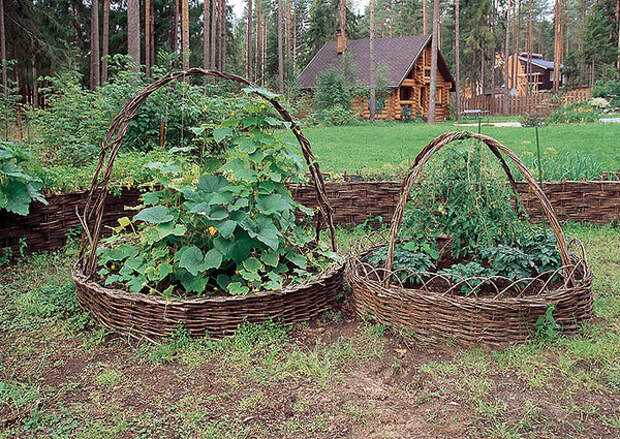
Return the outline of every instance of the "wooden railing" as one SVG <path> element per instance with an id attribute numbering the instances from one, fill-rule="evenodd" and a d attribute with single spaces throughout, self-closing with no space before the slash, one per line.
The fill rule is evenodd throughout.
<path id="1" fill-rule="evenodd" d="M 582 89 L 561 94 L 554 99 L 555 94 L 548 92 L 541 92 L 528 96 L 510 96 L 508 103 L 508 115 L 513 116 L 522 116 L 526 114 L 537 114 L 543 116 L 548 116 L 560 105 L 567 103 L 582 102 L 591 99 L 591 91 Z M 461 110 L 480 110 L 487 111 L 490 116 L 499 116 L 504 115 L 504 96 L 481 95 L 468 98 L 464 97 L 461 98 Z"/>

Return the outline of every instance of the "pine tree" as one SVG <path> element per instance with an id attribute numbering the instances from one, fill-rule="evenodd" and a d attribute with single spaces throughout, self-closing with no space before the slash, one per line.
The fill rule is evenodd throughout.
<path id="1" fill-rule="evenodd" d="M 127 34 L 128 54 L 132 59 L 135 64 L 134 70 L 139 71 L 141 62 L 140 55 L 140 9 L 139 0 L 127 0 Z"/>
<path id="2" fill-rule="evenodd" d="M 102 85 L 107 82 L 108 78 L 108 66 L 109 44 L 109 32 L 110 0 L 103 0 L 102 23 L 102 52 L 101 69 L 101 73 L 100 84 Z"/>
<path id="3" fill-rule="evenodd" d="M 437 82 L 438 47 L 439 20 L 440 16 L 439 0 L 433 0 L 433 30 L 431 46 L 431 68 L 429 98 L 429 110 L 427 122 L 432 125 L 435 124 L 436 116 L 435 114 L 436 110 Z"/>
<path id="4" fill-rule="evenodd" d="M 91 24 L 90 67 L 90 89 L 93 90 L 99 86 L 100 82 L 99 34 L 99 7 L 98 0 L 92 0 L 91 5 Z"/>
<path id="5" fill-rule="evenodd" d="M 210 33 L 210 0 L 204 0 L 203 3 L 203 67 L 205 70 L 209 69 L 210 56 L 209 52 L 210 46 L 210 39 L 209 41 Z"/>
<path id="6" fill-rule="evenodd" d="M 182 66 L 183 70 L 187 70 L 189 66 L 190 49 L 189 44 L 189 0 L 182 0 L 181 7 L 181 24 L 182 58 Z"/>
<path id="7" fill-rule="evenodd" d="M 370 35 L 369 42 L 369 47 L 370 55 L 369 53 L 370 63 L 369 69 L 370 75 L 370 94 L 369 105 L 370 121 L 374 123 L 376 108 L 376 93 L 375 74 L 376 70 L 375 53 L 375 0 L 370 0 L 369 13 L 370 17 L 369 30 Z"/>
<path id="8" fill-rule="evenodd" d="M 506 30 L 505 38 L 504 57 L 504 95 L 503 110 L 503 114 L 507 116 L 509 112 L 509 104 L 510 90 L 508 64 L 509 53 L 510 43 L 510 22 L 511 0 L 508 0 L 506 12 L 506 24 L 505 22 Z"/>
<path id="9" fill-rule="evenodd" d="M 218 0 L 211 0 L 211 24 L 210 28 L 211 32 L 210 45 L 210 68 L 215 70 L 216 66 L 216 26 L 217 28 L 216 13 L 217 5 Z"/>
<path id="10" fill-rule="evenodd" d="M 460 0 L 455 0 L 455 74 L 456 102 L 456 119 L 460 120 L 461 106 L 460 98 L 461 100 L 460 81 Z"/>
<path id="11" fill-rule="evenodd" d="M 145 15 L 144 25 L 145 45 L 144 43 L 145 51 L 145 72 L 147 77 L 151 77 L 151 34 L 151 20 L 150 16 L 151 10 L 151 0 L 145 0 L 145 9 L 144 7 Z"/>
<path id="12" fill-rule="evenodd" d="M 278 54 L 278 76 L 279 92 L 284 94 L 284 88 L 283 65 L 283 55 L 282 32 L 282 0 L 278 0 L 277 23 L 277 28 L 278 36 L 277 34 Z"/>
<path id="13" fill-rule="evenodd" d="M 246 41 L 246 78 L 250 81 L 252 81 L 253 72 L 252 65 L 253 57 L 252 50 L 253 46 L 252 42 L 253 18 L 253 0 L 248 0 L 247 9 L 247 18 Z"/>
<path id="14" fill-rule="evenodd" d="M 0 55 L 2 74 L 2 86 L 4 97 L 6 98 L 8 94 L 7 72 L 6 49 L 6 44 L 5 40 L 6 36 L 5 32 L 4 15 L 4 5 L 3 0 L 0 0 Z"/>

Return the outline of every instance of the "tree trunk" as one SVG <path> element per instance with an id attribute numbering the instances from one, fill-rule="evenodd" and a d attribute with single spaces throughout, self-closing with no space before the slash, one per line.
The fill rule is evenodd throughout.
<path id="1" fill-rule="evenodd" d="M 32 80 L 33 86 L 32 84 L 33 96 L 33 105 L 34 109 L 38 109 L 39 107 L 39 102 L 38 83 L 38 79 L 35 56 L 34 53 L 31 59 L 32 76 Z"/>
<path id="2" fill-rule="evenodd" d="M 461 108 L 460 73 L 460 0 L 455 0 L 455 77 L 456 85 L 455 83 L 456 93 L 456 119 L 460 120 Z"/>
<path id="3" fill-rule="evenodd" d="M 218 35 L 217 37 L 218 53 L 217 57 L 218 61 L 218 68 L 222 71 L 222 31 L 223 27 L 222 26 L 223 22 L 222 17 L 222 10 L 223 10 L 222 6 L 223 0 L 218 0 L 218 9 L 217 26 L 218 32 L 217 30 Z"/>
<path id="4" fill-rule="evenodd" d="M 189 44 L 189 0 L 182 0 L 181 15 L 182 57 L 182 66 L 183 70 L 187 70 L 189 66 L 190 49 Z"/>
<path id="5" fill-rule="evenodd" d="M 155 2 L 151 1 L 150 14 L 151 19 L 150 20 L 150 42 L 149 40 L 150 48 L 150 54 L 151 76 L 152 74 L 152 69 L 155 64 L 155 54 L 156 56 L 155 49 L 155 14 L 154 3 Z"/>
<path id="6" fill-rule="evenodd" d="M 617 43 L 618 51 L 617 63 L 618 75 L 619 79 L 620 77 L 620 0 L 617 1 L 616 12 L 616 28 L 618 32 L 618 45 Z"/>
<path id="7" fill-rule="evenodd" d="M 144 26 L 144 33 L 145 61 L 145 74 L 148 79 L 151 75 L 151 49 L 150 45 L 151 35 L 151 19 L 150 15 L 151 9 L 151 0 L 145 0 L 145 5 L 144 9 L 145 13 Z"/>
<path id="8" fill-rule="evenodd" d="M 107 59 L 109 52 L 109 24 L 110 4 L 110 0 L 103 0 L 102 23 L 102 49 L 101 72 L 100 85 L 106 84 L 108 77 L 108 59 Z"/>
<path id="9" fill-rule="evenodd" d="M 554 59 L 553 82 L 553 91 L 558 93 L 559 85 L 559 81 L 561 76 L 560 67 L 562 61 L 563 41 L 563 32 L 562 28 L 563 24 L 563 15 L 564 11 L 563 4 L 563 0 L 556 0 L 555 5 L 555 10 L 554 43 Z"/>
<path id="10" fill-rule="evenodd" d="M 436 113 L 437 77 L 438 51 L 439 18 L 440 14 L 439 4 L 440 0 L 433 0 L 433 20 L 431 52 L 431 66 L 430 79 L 429 102 L 428 118 L 427 120 L 428 124 L 435 124 L 436 118 L 435 111 Z"/>
<path id="11" fill-rule="evenodd" d="M 2 84 L 3 94 L 6 98 L 8 95 L 7 69 L 6 54 L 5 30 L 4 19 L 4 7 L 3 0 L 0 0 L 0 57 L 2 73 Z"/>
<path id="12" fill-rule="evenodd" d="M 423 19 L 423 26 L 422 24 L 423 30 L 423 35 L 427 35 L 427 0 L 422 0 L 423 14 L 422 21 Z"/>
<path id="13" fill-rule="evenodd" d="M 253 45 L 252 43 L 253 39 L 252 35 L 253 25 L 253 0 L 248 0 L 247 34 L 246 37 L 246 77 L 248 81 L 252 81 L 253 70 L 252 67 L 253 56 L 252 51 Z"/>
<path id="14" fill-rule="evenodd" d="M 369 105 L 370 121 L 374 123 L 376 108 L 376 97 L 375 74 L 376 69 L 375 62 L 375 46 L 374 48 L 375 40 L 375 0 L 370 0 L 369 11 L 370 16 L 369 18 L 370 22 L 369 37 L 370 64 L 369 68 L 370 78 L 370 92 Z"/>
<path id="15" fill-rule="evenodd" d="M 529 6 L 528 29 L 528 37 L 527 52 L 528 50 L 526 69 L 526 94 L 531 94 L 532 88 L 530 84 L 532 79 L 531 58 L 533 47 L 533 0 L 529 0 Z"/>
<path id="16" fill-rule="evenodd" d="M 171 49 L 173 54 L 178 54 L 178 39 L 179 17 L 179 0 L 174 0 L 174 8 L 173 21 L 171 33 Z"/>
<path id="17" fill-rule="evenodd" d="M 507 0 L 506 19 L 506 33 L 505 37 L 504 58 L 504 92 L 503 113 L 506 117 L 509 112 L 509 103 L 510 91 L 508 61 L 509 63 L 510 39 L 510 20 L 511 4 L 511 0 Z"/>
<path id="18" fill-rule="evenodd" d="M 284 92 L 283 64 L 282 24 L 282 0 L 278 0 L 277 23 L 277 30 L 278 34 L 277 39 L 278 48 L 277 46 L 278 54 L 278 76 L 279 92 L 282 93 Z"/>
<path id="19" fill-rule="evenodd" d="M 285 34 L 286 32 L 286 50 L 287 72 L 287 79 L 289 79 L 291 75 L 290 69 L 292 57 L 291 50 L 291 8 L 292 0 L 287 0 L 286 21 Z"/>
<path id="20" fill-rule="evenodd" d="M 203 9 L 203 67 L 205 70 L 209 69 L 209 63 L 210 59 L 209 55 L 210 41 L 209 39 L 210 35 L 210 0 L 204 0 Z"/>
<path id="21" fill-rule="evenodd" d="M 346 0 L 340 0 L 339 4 L 340 20 L 340 29 L 342 41 L 343 54 L 346 50 L 347 46 L 347 38 L 346 25 L 347 27 L 346 18 Z M 343 61 L 344 63 L 344 56 Z"/>
<path id="22" fill-rule="evenodd" d="M 256 82 L 262 85 L 262 78 L 261 74 L 262 70 L 262 19 L 261 4 L 261 0 L 256 0 L 257 19 L 256 24 L 256 64 L 255 62 L 256 70 Z"/>
<path id="23" fill-rule="evenodd" d="M 296 10 L 294 10 L 293 15 L 293 52 L 292 56 L 293 64 L 293 73 L 297 72 L 296 71 L 297 59 L 297 14 Z"/>
<path id="24" fill-rule="evenodd" d="M 216 62 L 216 29 L 217 23 L 216 18 L 217 0 L 208 0 L 211 1 L 211 24 L 210 29 L 211 33 L 210 44 L 210 68 L 215 70 Z"/>
<path id="25" fill-rule="evenodd" d="M 269 17 L 268 15 L 263 18 L 263 27 L 262 32 L 263 36 L 262 41 L 261 58 L 262 56 L 261 65 L 261 85 L 265 86 L 265 77 L 266 61 L 267 53 L 268 31 Z"/>
<path id="26" fill-rule="evenodd" d="M 91 37 L 90 54 L 90 89 L 93 90 L 99 86 L 100 82 L 99 34 L 99 7 L 98 0 L 92 0 L 91 7 L 91 32 L 90 39 Z"/>
<path id="27" fill-rule="evenodd" d="M 140 11 L 139 0 L 127 0 L 127 9 L 128 31 L 127 37 L 128 45 L 128 54 L 132 59 L 135 64 L 133 68 L 134 71 L 139 71 L 141 62 L 140 57 Z"/>
<path id="28" fill-rule="evenodd" d="M 222 58 L 221 69 L 223 72 L 226 68 L 227 44 L 227 31 L 226 0 L 222 0 Z"/>

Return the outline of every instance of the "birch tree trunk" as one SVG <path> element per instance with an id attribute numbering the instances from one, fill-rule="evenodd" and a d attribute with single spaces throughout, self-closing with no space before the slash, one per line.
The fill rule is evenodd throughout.
<path id="1" fill-rule="evenodd" d="M 282 93 L 284 92 L 283 62 L 282 22 L 282 0 L 278 0 L 277 23 L 277 30 L 278 34 L 277 38 L 278 46 L 277 48 L 278 52 L 278 70 L 279 88 L 279 92 Z"/>
<path id="2" fill-rule="evenodd" d="M 127 10 L 128 30 L 128 34 L 127 38 L 128 42 L 128 54 L 132 59 L 135 64 L 133 68 L 135 71 L 139 71 L 141 62 L 140 55 L 140 9 L 139 0 L 127 0 Z"/>
<path id="3" fill-rule="evenodd" d="M 376 108 L 376 96 L 375 73 L 376 69 L 375 62 L 375 49 L 374 45 L 375 41 L 375 0 L 370 0 L 369 12 L 370 16 L 369 18 L 370 22 L 369 37 L 370 64 L 369 68 L 370 76 L 370 92 L 369 105 L 370 121 L 374 123 Z"/>
<path id="4" fill-rule="evenodd" d="M 110 0 L 103 0 L 102 23 L 102 49 L 101 70 L 100 85 L 106 84 L 108 77 L 108 62 L 107 58 L 109 53 L 109 24 L 110 4 Z"/>
<path id="5" fill-rule="evenodd" d="M 430 79 L 429 102 L 429 110 L 427 122 L 432 125 L 435 124 L 436 118 L 436 107 L 437 85 L 437 74 L 438 52 L 439 17 L 440 16 L 439 1 L 441 0 L 433 0 L 433 30 L 431 48 L 431 66 Z"/>
<path id="6" fill-rule="evenodd" d="M 510 39 L 510 22 L 511 4 L 511 0 L 507 0 L 506 19 L 506 33 L 505 37 L 504 58 L 504 91 L 503 114 L 507 116 L 509 112 L 509 103 L 510 91 L 508 61 L 509 63 Z"/>
<path id="7" fill-rule="evenodd" d="M 460 0 L 455 0 L 455 77 L 456 85 L 455 83 L 456 93 L 456 119 L 459 120 L 461 112 L 461 101 L 460 78 Z"/>
<path id="8" fill-rule="evenodd" d="M 91 40 L 90 49 L 90 89 L 93 90 L 99 86 L 100 82 L 99 34 L 99 7 L 98 0 L 92 0 L 91 7 L 91 29 L 90 36 Z"/>

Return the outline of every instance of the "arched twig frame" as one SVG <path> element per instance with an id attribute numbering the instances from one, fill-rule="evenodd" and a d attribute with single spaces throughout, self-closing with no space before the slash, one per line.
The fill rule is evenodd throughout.
<path id="1" fill-rule="evenodd" d="M 395 246 L 406 203 L 414 183 L 419 176 L 423 167 L 434 154 L 452 142 L 469 139 L 477 139 L 487 146 L 498 159 L 508 178 L 514 190 L 515 187 L 514 180 L 504 159 L 502 153 L 506 155 L 516 166 L 525 179 L 528 185 L 540 201 L 551 228 L 556 238 L 558 251 L 562 262 L 565 281 L 569 283 L 570 273 L 567 268 L 572 266 L 564 234 L 552 206 L 544 193 L 532 176 L 527 168 L 514 152 L 496 140 L 488 136 L 467 131 L 449 132 L 436 138 L 423 148 L 418 154 L 410 167 L 401 187 L 399 198 L 391 223 L 390 238 L 386 259 L 384 285 L 389 288 L 392 276 L 388 275 L 392 270 Z"/>
<path id="2" fill-rule="evenodd" d="M 87 277 L 93 274 L 96 264 L 96 250 L 101 237 L 103 217 L 109 182 L 115 159 L 121 146 L 129 125 L 135 116 L 142 103 L 153 93 L 172 81 L 193 76 L 213 77 L 219 79 L 231 80 L 245 86 L 254 86 L 248 80 L 240 76 L 215 70 L 207 70 L 199 68 L 192 68 L 185 71 L 172 72 L 153 82 L 128 102 L 113 120 L 105 136 L 100 152 L 98 165 L 93 177 L 85 207 L 82 216 L 78 215 L 83 228 L 79 260 Z M 330 235 L 331 247 L 333 251 L 337 251 L 332 212 L 325 190 L 325 185 L 315 157 L 312 152 L 310 143 L 304 135 L 289 113 L 282 105 L 277 97 L 270 97 L 258 91 L 253 92 L 270 103 L 285 121 L 290 123 L 290 128 L 298 141 L 311 175 L 312 182 L 315 188 L 322 218 L 326 220 Z"/>

